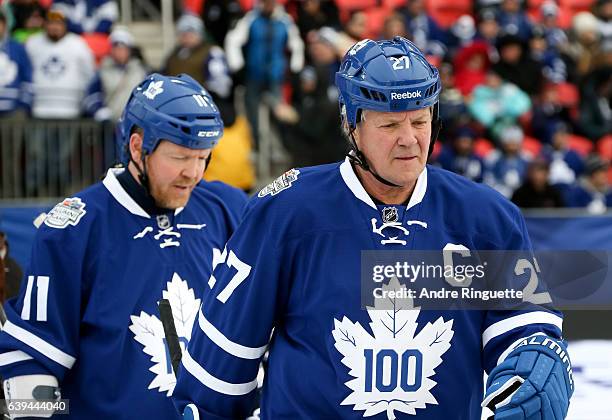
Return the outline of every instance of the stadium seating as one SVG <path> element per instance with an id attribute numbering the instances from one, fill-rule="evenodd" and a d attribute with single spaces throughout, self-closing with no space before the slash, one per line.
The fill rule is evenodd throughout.
<path id="1" fill-rule="evenodd" d="M 522 150 L 527 153 L 534 157 L 539 155 L 541 150 L 542 146 L 541 142 L 537 139 L 533 137 L 527 136 L 525 136 L 523 140 Z"/>
<path id="2" fill-rule="evenodd" d="M 495 150 L 495 146 L 491 142 L 491 141 L 485 138 L 478 138 L 474 143 L 474 153 L 482 158 L 486 158 L 488 154 Z"/>
<path id="3" fill-rule="evenodd" d="M 405 6 L 407 2 L 407 0 L 382 0 L 382 6 L 388 9 L 393 10 Z"/>
<path id="4" fill-rule="evenodd" d="M 357 10 L 364 11 L 377 8 L 377 0 L 335 0 L 338 9 L 340 20 L 345 23 L 349 18 L 351 13 L 352 12 Z"/>
<path id="5" fill-rule="evenodd" d="M 97 65 L 101 62 L 102 58 L 106 56 L 110 52 L 111 48 L 110 42 L 108 38 L 108 34 L 100 33 L 83 33 L 82 37 L 86 43 L 87 43 L 93 54 Z"/>
<path id="6" fill-rule="evenodd" d="M 377 39 L 383 28 L 385 19 L 388 17 L 392 10 L 382 7 L 375 7 L 364 10 L 367 17 L 367 37 L 373 39 Z"/>
<path id="7" fill-rule="evenodd" d="M 605 136 L 600 139 L 597 144 L 597 151 L 602 158 L 612 163 L 612 134 L 609 135 Z"/>
<path id="8" fill-rule="evenodd" d="M 426 0 L 426 8 L 431 17 L 443 28 L 448 28 L 454 24 L 459 17 L 465 14 L 471 14 L 472 10 L 472 0 Z"/>
<path id="9" fill-rule="evenodd" d="M 573 134 L 569 135 L 568 147 L 584 157 L 588 156 L 593 150 L 593 143 L 588 139 L 584 137 Z"/>

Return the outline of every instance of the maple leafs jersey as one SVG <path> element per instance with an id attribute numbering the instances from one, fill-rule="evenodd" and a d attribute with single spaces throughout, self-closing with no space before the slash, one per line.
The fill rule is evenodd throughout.
<path id="1" fill-rule="evenodd" d="M 25 274 L 19 296 L 5 306 L 8 319 L 0 335 L 0 375 L 4 378 L 35 373 L 50 374 L 58 378 L 63 397 L 70 400 L 69 418 L 156 419 L 180 418 L 169 397 L 176 383 L 157 306 L 159 300 L 164 297 L 170 301 L 179 340 L 184 348 L 191 335 L 191 331 L 211 270 L 213 250 L 221 250 L 235 227 L 246 203 L 246 196 L 240 191 L 219 182 L 202 182 L 195 188 L 186 207 L 164 214 L 150 215 L 128 194 L 116 176 L 123 170 L 110 170 L 103 181 L 58 204 L 49 212 L 36 237 L 29 268 Z"/>
<path id="2" fill-rule="evenodd" d="M 377 206 L 363 188 L 347 159 L 342 163 L 290 170 L 264 189 L 249 203 L 243 220 L 213 264 L 215 268 L 209 282 L 211 290 L 203 299 L 187 351 L 183 355 L 178 382 L 173 396 L 180 411 L 191 402 L 199 408 L 201 419 L 246 418 L 256 397 L 258 363 L 269 348 L 268 369 L 264 380 L 261 410 L 263 419 L 359 419 L 364 418 L 479 419 L 483 394 L 483 371 L 490 371 L 514 341 L 538 332 L 559 337 L 562 319 L 559 313 L 538 308 L 531 311 L 442 311 L 396 308 L 392 311 L 361 308 L 360 266 L 361 250 L 442 250 L 448 244 L 461 245 L 473 250 L 531 249 L 525 225 L 518 208 L 488 187 L 479 185 L 447 171 L 428 166 L 421 174 L 407 206 Z"/>

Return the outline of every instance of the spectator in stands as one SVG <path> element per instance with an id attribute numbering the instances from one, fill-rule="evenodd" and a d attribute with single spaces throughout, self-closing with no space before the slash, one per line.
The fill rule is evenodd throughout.
<path id="1" fill-rule="evenodd" d="M 328 96 L 332 99 L 337 98 L 337 89 L 335 86 L 335 74 L 339 68 L 340 61 L 338 57 L 335 41 L 333 35 L 333 31 L 331 38 L 327 27 L 315 32 L 310 32 L 307 38 L 307 60 L 315 69 L 317 73 L 317 85 L 329 92 Z"/>
<path id="2" fill-rule="evenodd" d="M 118 6 L 116 0 L 53 0 L 53 8 L 63 13 L 66 18 L 67 26 L 69 31 L 79 34 L 88 33 L 95 33 L 110 34 L 112 27 L 118 16 Z"/>
<path id="3" fill-rule="evenodd" d="M 605 161 L 597 155 L 593 155 L 586 161 L 585 170 L 585 174 L 574 187 L 568 190 L 566 194 L 566 202 L 568 207 L 585 207 L 590 213 L 597 214 L 605 212 L 608 208 L 612 207 L 612 192 L 608 180 L 608 175 L 609 163 Z"/>
<path id="4" fill-rule="evenodd" d="M 53 8 L 47 13 L 44 33 L 32 35 L 25 46 L 33 66 L 33 89 L 34 97 L 31 115 L 38 119 L 66 120 L 75 119 L 84 116 L 93 116 L 101 120 L 110 116 L 107 109 L 103 108 L 103 93 L 92 90 L 96 83 L 93 54 L 79 35 L 68 33 L 64 15 Z M 77 135 L 76 131 L 58 128 L 51 131 L 50 126 L 36 125 L 31 137 L 26 144 L 26 192 L 28 196 L 48 194 L 57 194 L 60 186 L 66 186 L 69 181 L 69 160 Z M 43 185 L 53 185 L 53 191 L 42 191 Z M 55 175 L 50 179 L 48 175 L 47 165 Z"/>
<path id="5" fill-rule="evenodd" d="M 455 78 L 452 65 L 449 63 L 442 63 L 439 68 L 440 76 L 443 89 L 440 95 L 439 100 L 440 117 L 442 121 L 441 140 L 456 127 L 458 127 L 468 114 L 466 104 L 460 90 L 455 86 Z"/>
<path id="6" fill-rule="evenodd" d="M 302 70 L 294 101 L 299 120 L 295 125 L 290 125 L 284 130 L 283 141 L 285 146 L 291 155 L 293 166 L 309 166 L 333 162 L 341 158 L 346 152 L 343 142 L 329 141 L 335 135 L 341 135 L 340 122 L 337 111 L 337 94 L 331 97 L 328 83 L 318 78 L 328 76 L 325 72 L 319 73 L 316 68 L 308 66 Z M 318 70 L 325 70 L 320 65 Z"/>
<path id="7" fill-rule="evenodd" d="M 332 162 L 341 158 L 346 152 L 345 143 L 328 141 L 334 135 L 341 135 L 340 128 L 340 121 L 337 110 L 338 92 L 335 86 L 335 74 L 339 67 L 339 63 L 334 45 L 317 31 L 309 34 L 307 41 L 308 60 L 311 64 L 300 73 L 299 83 L 296 87 L 293 103 L 299 116 L 299 121 L 294 125 L 287 126 L 283 132 L 283 141 L 292 158 L 293 166 L 307 166 Z"/>
<path id="8" fill-rule="evenodd" d="M 350 16 L 339 33 L 335 42 L 338 52 L 338 58 L 341 59 L 350 48 L 353 45 L 366 37 L 367 23 L 367 16 L 362 10 L 356 10 L 351 12 Z"/>
<path id="9" fill-rule="evenodd" d="M 521 4 L 521 0 L 503 0 L 501 4 L 500 10 L 497 16 L 498 21 L 501 31 L 505 34 L 517 36 L 522 42 L 527 42 L 531 35 L 531 24 L 526 14 L 522 9 Z"/>
<path id="10" fill-rule="evenodd" d="M 597 0 L 594 5 L 593 10 L 594 14 L 598 20 L 599 26 L 599 30 L 601 34 L 603 41 L 612 41 L 612 0 Z"/>
<path id="11" fill-rule="evenodd" d="M 242 15 L 242 9 L 238 0 L 205 0 L 203 6 L 201 16 L 205 26 L 207 35 L 211 37 L 215 44 L 223 46 L 227 32 L 232 28 L 237 21 Z"/>
<path id="12" fill-rule="evenodd" d="M 500 33 L 500 28 L 496 16 L 496 11 L 491 8 L 487 8 L 482 10 L 479 14 L 479 19 L 477 27 L 477 32 L 476 39 L 484 41 L 490 46 L 495 46 L 497 42 L 497 39 Z"/>
<path id="13" fill-rule="evenodd" d="M 12 34 L 13 39 L 21 43 L 25 43 L 30 36 L 43 31 L 45 11 L 37 1 L 25 0 L 19 1 L 15 0 L 11 2 L 11 9 L 14 19 Z"/>
<path id="14" fill-rule="evenodd" d="M 612 66 L 607 66 L 596 70 L 587 77 L 581 93 L 581 98 L 579 122 L 579 126 L 582 133 L 595 142 L 602 137 L 612 133 Z"/>
<path id="15" fill-rule="evenodd" d="M 65 17 L 62 12 L 52 8 L 47 14 L 44 33 L 33 35 L 26 44 L 26 49 L 33 66 L 33 87 L 34 91 L 33 116 L 37 118 L 48 118 L 71 119 L 81 117 L 83 105 L 87 114 L 93 115 L 103 105 L 99 95 L 85 97 L 94 77 L 94 62 L 92 53 L 85 42 L 77 35 L 67 32 Z"/>
<path id="16" fill-rule="evenodd" d="M 485 83 L 488 71 L 491 65 L 489 54 L 489 47 L 484 41 L 476 41 L 460 49 L 455 56 L 454 61 L 455 86 L 459 89 L 462 95 L 469 96 L 475 87 Z"/>
<path id="17" fill-rule="evenodd" d="M 148 72 L 142 60 L 133 54 L 134 43 L 134 39 L 130 32 L 124 27 L 118 26 L 113 29 L 109 39 L 111 43 L 111 50 L 109 55 L 103 59 L 99 70 L 99 74 L 106 105 L 111 110 L 111 117 L 114 122 L 118 120 L 129 98 L 131 91 L 138 83 L 144 79 Z"/>
<path id="18" fill-rule="evenodd" d="M 2 260 L 4 279 L 4 300 L 17 296 L 19 291 L 23 273 L 21 268 L 17 262 L 10 256 L 9 249 L 9 243 L 5 233 L 0 231 L 0 260 Z"/>
<path id="19" fill-rule="evenodd" d="M 244 76 L 246 88 L 245 101 L 247 115 L 257 147 L 259 143 L 259 137 L 258 108 L 263 99 L 267 99 L 276 115 L 283 118 L 289 115 L 294 116 L 283 102 L 281 91 L 285 78 L 287 67 L 296 74 L 303 68 L 304 60 L 304 46 L 299 34 L 299 30 L 282 6 L 277 4 L 276 0 L 261 0 L 256 7 L 239 20 L 235 28 L 226 35 L 225 48 L 230 69 L 235 72 L 245 68 Z M 291 56 L 288 61 L 285 54 L 287 48 L 290 52 Z"/>
<path id="20" fill-rule="evenodd" d="M 534 104 L 532 110 L 531 126 L 534 136 L 545 144 L 552 144 L 553 136 L 560 124 L 567 124 L 571 122 L 570 110 L 562 104 L 557 85 L 549 83 L 544 86 L 542 93 L 534 100 Z"/>
<path id="21" fill-rule="evenodd" d="M 510 198 L 515 190 L 523 183 L 526 173 L 529 160 L 528 156 L 521 151 L 524 135 L 520 127 L 516 126 L 507 126 L 501 131 L 500 138 L 501 146 L 500 150 L 495 150 L 487 156 L 485 163 L 487 167 L 484 178 L 485 182 L 508 198 Z"/>
<path id="22" fill-rule="evenodd" d="M 7 26 L 7 20 L 3 10 L 0 8 L 0 119 L 10 118 L 13 119 L 23 119 L 30 113 L 32 100 L 32 69 L 30 60 L 24 47 L 19 43 L 11 39 Z"/>
<path id="23" fill-rule="evenodd" d="M 574 83 L 579 84 L 587 74 L 594 70 L 594 60 L 600 53 L 601 41 L 601 35 L 599 31 L 599 25 L 595 16 L 589 12 L 580 12 L 573 17 L 569 42 L 562 47 L 562 52 L 569 62 L 568 68 L 573 70 L 570 74 L 570 80 Z"/>
<path id="24" fill-rule="evenodd" d="M 328 27 L 339 28 L 340 26 L 338 9 L 334 1 L 316 0 L 301 0 L 296 2 L 297 10 L 297 25 L 300 31 L 301 37 L 305 39 L 308 33 L 312 31 L 321 29 L 323 27 Z"/>
<path id="25" fill-rule="evenodd" d="M 438 42 L 444 44 L 447 42 L 445 32 L 432 17 L 428 15 L 425 9 L 425 5 L 424 0 L 408 0 L 406 6 L 398 10 L 404 15 L 408 31 L 412 36 L 412 40 L 420 50 L 427 50 L 429 42 Z"/>
<path id="26" fill-rule="evenodd" d="M 525 182 L 513 193 L 511 201 L 521 208 L 557 208 L 564 207 L 564 202 L 560 191 L 554 186 L 550 184 L 548 179 L 549 173 L 549 163 L 542 157 L 538 157 L 529 163 Z"/>
<path id="27" fill-rule="evenodd" d="M 407 30 L 405 20 L 401 14 L 395 12 L 390 14 L 385 18 L 380 39 L 392 39 L 396 36 L 400 36 L 406 38 L 411 38 Z"/>
<path id="28" fill-rule="evenodd" d="M 482 159 L 474 153 L 474 142 L 476 138 L 476 134 L 473 129 L 466 126 L 458 129 L 452 142 L 451 145 L 445 144 L 437 159 L 441 167 L 448 170 L 459 174 L 475 182 L 483 182 L 484 164 Z"/>
<path id="29" fill-rule="evenodd" d="M 565 31 L 558 26 L 558 22 L 559 6 L 552 0 L 547 0 L 542 3 L 540 10 L 541 14 L 541 27 L 544 31 L 545 37 L 549 48 L 556 50 L 558 52 L 568 41 Z"/>
<path id="30" fill-rule="evenodd" d="M 456 50 L 471 45 L 477 33 L 475 21 L 473 17 L 469 15 L 461 15 L 451 27 L 448 33 L 446 45 L 452 55 Z"/>
<path id="31" fill-rule="evenodd" d="M 468 105 L 468 108 L 472 117 L 490 131 L 493 136 L 497 135 L 502 127 L 509 122 L 516 122 L 519 117 L 530 109 L 531 103 L 529 96 L 515 85 L 504 81 L 496 71 L 496 69 L 490 69 L 487 74 L 486 83 L 477 86 L 473 91 L 471 99 Z"/>
<path id="32" fill-rule="evenodd" d="M 561 58 L 560 53 L 555 49 L 549 47 L 545 31 L 541 26 L 534 26 L 532 33 L 533 33 L 532 37 L 529 41 L 529 49 L 531 58 L 542 66 L 542 74 L 547 81 L 554 83 L 561 83 L 566 81 L 567 77 L 567 70 L 565 62 Z"/>
<path id="33" fill-rule="evenodd" d="M 500 9 L 501 1 L 503 0 L 475 0 L 473 3 L 474 11 L 476 15 L 480 15 L 481 12 L 485 10 L 496 10 L 496 11 Z"/>
<path id="34" fill-rule="evenodd" d="M 543 76 L 542 65 L 532 58 L 529 53 L 528 48 L 520 37 L 513 35 L 504 35 L 498 41 L 497 47 L 499 54 L 499 61 L 494 64 L 495 71 L 504 79 L 516 85 L 523 91 L 530 95 L 535 95 L 539 94 L 543 86 L 544 79 Z"/>
<path id="35" fill-rule="evenodd" d="M 612 67 L 612 39 L 602 40 L 600 51 L 594 58 L 594 68 L 597 69 L 604 67 Z"/>
<path id="36" fill-rule="evenodd" d="M 584 170 L 584 163 L 582 157 L 576 152 L 569 148 L 569 128 L 565 123 L 559 122 L 555 127 L 550 144 L 545 145 L 542 153 L 550 163 L 549 179 L 550 183 L 559 187 L 563 191 L 577 180 L 582 174 Z"/>
<path id="37" fill-rule="evenodd" d="M 199 17 L 191 14 L 184 14 L 177 22 L 178 41 L 175 48 L 168 57 L 162 67 L 162 73 L 170 75 L 177 75 L 181 73 L 189 74 L 207 89 L 212 96 L 220 111 L 225 124 L 229 127 L 234 123 L 236 116 L 233 100 L 233 84 L 224 51 L 219 47 L 206 39 L 203 22 Z"/>

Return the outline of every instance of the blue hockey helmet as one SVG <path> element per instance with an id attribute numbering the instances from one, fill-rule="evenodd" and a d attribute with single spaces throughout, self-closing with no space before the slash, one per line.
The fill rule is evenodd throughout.
<path id="1" fill-rule="evenodd" d="M 150 75 L 134 89 L 119 121 L 118 128 L 119 142 L 121 142 L 122 161 L 125 165 L 129 160 L 128 144 L 133 127 L 140 127 L 143 131 L 143 152 L 151 154 L 161 140 L 167 140 L 178 145 L 193 149 L 208 149 L 214 147 L 223 134 L 223 123 L 218 109 L 209 93 L 195 80 L 191 76 L 184 74 L 176 76 L 166 76 L 155 73 Z"/>
<path id="2" fill-rule="evenodd" d="M 437 105 L 441 87 L 440 77 L 437 69 L 429 63 L 421 51 L 411 41 L 398 36 L 390 40 L 376 41 L 365 39 L 355 44 L 345 55 L 336 76 L 336 84 L 339 90 L 339 103 L 342 110 L 343 106 L 349 129 L 355 129 L 361 110 L 373 110 L 382 112 L 409 111 L 434 106 L 437 119 Z"/>

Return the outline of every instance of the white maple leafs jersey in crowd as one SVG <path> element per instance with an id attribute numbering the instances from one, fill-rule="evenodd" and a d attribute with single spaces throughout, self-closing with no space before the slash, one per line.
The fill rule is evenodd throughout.
<path id="1" fill-rule="evenodd" d="M 32 107 L 33 116 L 40 118 L 54 118 L 65 119 L 78 118 L 81 114 L 83 106 L 82 102 L 86 95 L 89 86 L 95 74 L 95 63 L 93 55 L 86 42 L 78 35 L 69 32 L 57 42 L 50 41 L 44 33 L 39 33 L 31 36 L 26 43 L 28 54 L 32 61 L 34 101 Z"/>
<path id="2" fill-rule="evenodd" d="M 187 351 L 183 355 L 178 382 L 173 395 L 179 410 L 192 402 L 199 408 L 201 419 L 246 418 L 252 408 L 256 393 L 259 358 L 269 349 L 268 369 L 264 380 L 261 413 L 263 419 L 447 419 L 480 419 L 484 370 L 489 371 L 516 339 L 540 332 L 559 338 L 562 321 L 560 314 L 537 307 L 526 311 L 441 311 L 398 308 L 394 311 L 361 309 L 361 250 L 441 250 L 449 243 L 475 250 L 527 250 L 531 247 L 523 219 L 517 207 L 486 186 L 479 185 L 444 170 L 429 166 L 422 172 L 407 206 L 377 206 L 364 190 L 348 160 L 340 163 L 288 171 L 252 199 L 239 226 L 214 264 L 210 293 L 205 295 Z M 383 219 L 384 212 L 396 213 L 395 223 Z M 390 283 L 384 287 L 397 288 L 398 284 Z"/>
<path id="3" fill-rule="evenodd" d="M 29 267 L 25 274 L 19 296 L 6 305 L 7 321 L 0 335 L 0 374 L 3 378 L 36 373 L 51 374 L 58 378 L 63 397 L 70 400 L 69 415 L 61 418 L 88 419 L 165 419 L 180 418 L 170 398 L 175 382 L 157 305 L 163 297 L 170 301 L 180 342 L 186 346 L 211 270 L 213 249 L 222 249 L 236 225 L 246 203 L 246 194 L 219 182 L 202 182 L 194 189 L 187 206 L 165 215 L 149 215 L 127 194 L 112 169 L 103 181 L 60 203 L 49 212 L 36 237 Z"/>

